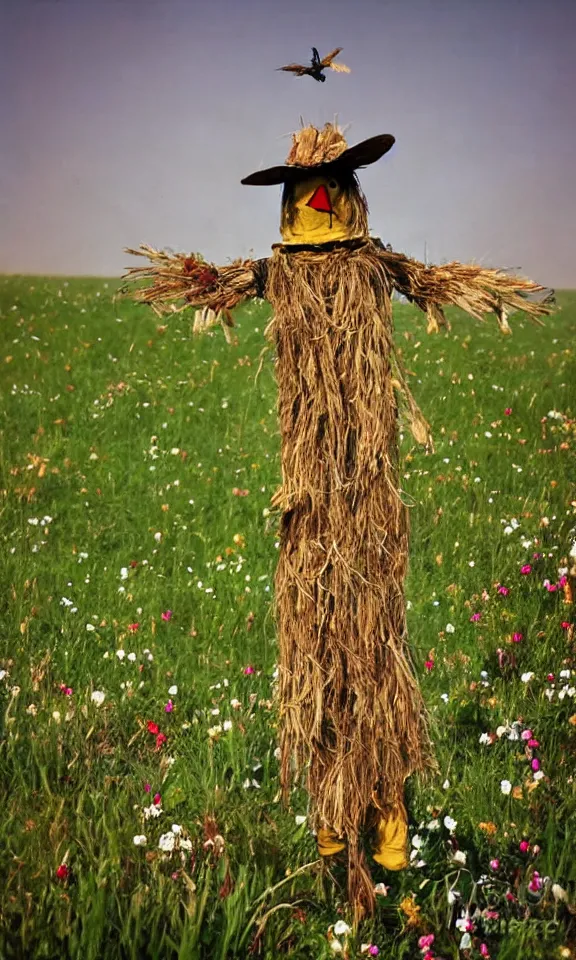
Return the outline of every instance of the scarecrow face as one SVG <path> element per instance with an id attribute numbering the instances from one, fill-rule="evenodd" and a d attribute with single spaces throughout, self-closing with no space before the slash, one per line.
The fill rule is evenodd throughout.
<path id="1" fill-rule="evenodd" d="M 362 235 L 363 230 L 359 231 L 350 189 L 334 178 L 316 177 L 297 182 L 286 190 L 283 204 L 281 232 L 284 243 L 289 244 L 311 243 L 316 244 L 337 240 L 348 239 Z"/>

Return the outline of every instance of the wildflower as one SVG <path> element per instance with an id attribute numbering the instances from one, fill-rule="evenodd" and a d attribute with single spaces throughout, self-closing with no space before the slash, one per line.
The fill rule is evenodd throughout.
<path id="1" fill-rule="evenodd" d="M 134 845 L 139 846 L 145 846 L 147 842 L 147 839 L 145 835 L 137 835 L 133 837 L 133 841 Z"/>
<path id="2" fill-rule="evenodd" d="M 176 685 L 172 685 L 169 689 L 168 692 L 169 696 L 173 696 L 177 695 L 178 691 L 178 687 Z"/>
<path id="3" fill-rule="evenodd" d="M 526 564 L 522 566 L 520 571 L 522 575 L 527 575 L 531 573 L 532 569 L 531 565 L 530 564 Z"/>
<path id="4" fill-rule="evenodd" d="M 69 868 L 65 863 L 61 863 L 56 870 L 56 877 L 60 880 L 66 880 L 69 875 Z"/>
<path id="5" fill-rule="evenodd" d="M 387 896 L 390 888 L 386 886 L 383 882 L 380 882 L 375 885 L 374 889 L 374 893 L 377 895 Z"/>
<path id="6" fill-rule="evenodd" d="M 481 617 L 481 613 L 477 612 L 470 617 L 470 622 L 476 622 L 480 621 Z"/>
<path id="7" fill-rule="evenodd" d="M 566 621 L 562 621 L 564 622 L 561 622 L 561 628 L 565 630 L 569 630 L 571 628 L 572 624 Z"/>
<path id="8" fill-rule="evenodd" d="M 159 729 L 158 725 L 154 722 L 152 721 L 148 721 L 147 725 L 147 729 L 150 734 L 156 735 L 159 733 Z"/>
<path id="9" fill-rule="evenodd" d="M 333 931 L 336 936 L 350 935 L 351 929 L 345 921 L 339 919 L 334 926 Z"/>
<path id="10" fill-rule="evenodd" d="M 161 794 L 157 792 L 154 796 L 153 800 L 153 804 L 157 806 L 161 805 Z"/>
<path id="11" fill-rule="evenodd" d="M 435 938 L 434 934 L 427 934 L 429 935 L 424 935 L 419 938 L 418 943 L 419 948 L 423 951 L 427 950 L 431 947 L 434 942 Z"/>
<path id="12" fill-rule="evenodd" d="M 500 784 L 501 792 L 505 795 L 509 795 L 513 786 L 509 780 L 502 780 Z"/>
<path id="13" fill-rule="evenodd" d="M 333 939 L 329 945 L 331 949 L 334 953 L 342 953 L 343 949 L 342 945 L 339 940 Z"/>
<path id="14" fill-rule="evenodd" d="M 523 634 L 519 632 L 514 632 L 512 638 L 514 643 L 518 643 L 522 641 L 523 639 Z"/>
<path id="15" fill-rule="evenodd" d="M 370 944 L 368 948 L 368 952 L 369 956 L 378 956 L 380 951 L 379 950 L 378 946 L 373 944 Z"/>
<path id="16" fill-rule="evenodd" d="M 479 739 L 479 743 L 484 744 L 491 744 L 492 740 L 490 734 L 485 732 L 480 735 Z"/>
<path id="17" fill-rule="evenodd" d="M 145 783 L 144 786 L 144 790 L 147 794 L 148 793 L 151 791 L 151 786 L 149 783 Z"/>
<path id="18" fill-rule="evenodd" d="M 172 824 L 172 828 L 171 826 L 172 831 L 175 835 L 179 835 L 182 833 L 182 829 L 181 825 L 176 824 Z"/>
<path id="19" fill-rule="evenodd" d="M 506 407 L 504 412 L 506 416 L 510 416 L 512 413 L 512 408 L 508 407 Z"/>
<path id="20" fill-rule="evenodd" d="M 485 943 L 481 943 L 479 948 L 480 954 L 483 957 L 488 959 L 486 960 L 489 960 L 490 956 L 488 948 L 486 944 Z"/>
<path id="21" fill-rule="evenodd" d="M 434 660 L 430 659 L 425 661 L 425 668 L 429 671 L 431 671 L 434 667 Z"/>
<path id="22" fill-rule="evenodd" d="M 156 750 L 159 750 L 162 746 L 167 740 L 167 736 L 163 733 L 161 732 L 157 734 L 156 739 Z"/>
<path id="23" fill-rule="evenodd" d="M 528 841 L 526 840 L 522 840 L 519 844 L 519 848 L 522 853 L 527 853 L 530 849 L 530 845 Z"/>
<path id="24" fill-rule="evenodd" d="M 227 732 L 231 730 L 233 725 L 231 720 L 225 720 L 222 725 L 225 732 Z"/>
<path id="25" fill-rule="evenodd" d="M 521 738 L 523 740 L 529 740 L 532 738 L 533 734 L 531 730 L 529 729 L 524 729 L 526 730 L 522 731 Z"/>
<path id="26" fill-rule="evenodd" d="M 534 677 L 534 673 L 530 671 L 526 672 L 521 675 L 521 681 L 525 683 L 528 683 Z"/>
<path id="27" fill-rule="evenodd" d="M 96 690 L 92 692 L 91 696 L 91 700 L 97 707 L 101 706 L 104 701 L 105 697 L 105 692 Z"/>
<path id="28" fill-rule="evenodd" d="M 162 612 L 161 617 L 162 620 L 166 621 L 170 621 L 173 615 L 171 610 L 167 610 L 167 611 Z"/>
<path id="29" fill-rule="evenodd" d="M 467 857 L 465 852 L 460 850 L 456 850 L 453 855 L 453 860 L 458 863 L 465 865 L 467 861 Z"/>
<path id="30" fill-rule="evenodd" d="M 444 825 L 452 834 L 457 826 L 457 822 L 449 816 L 444 817 Z"/>
<path id="31" fill-rule="evenodd" d="M 91 623 L 87 623 L 86 625 L 86 629 L 88 632 L 92 632 L 95 631 L 96 627 Z"/>
<path id="32" fill-rule="evenodd" d="M 130 652 L 132 653 L 129 653 L 127 659 L 131 662 L 135 662 L 136 660 L 136 655 L 134 652 Z"/>
<path id="33" fill-rule="evenodd" d="M 133 623 L 128 625 L 128 629 L 129 631 L 134 633 L 135 632 L 139 629 L 140 624 L 138 623 Z"/>
<path id="34" fill-rule="evenodd" d="M 455 627 L 450 623 L 448 623 L 445 628 L 446 633 L 453 634 L 455 631 Z"/>
<path id="35" fill-rule="evenodd" d="M 173 704 L 171 699 L 169 699 L 166 704 L 164 709 L 166 713 L 169 713 L 173 711 Z"/>
<path id="36" fill-rule="evenodd" d="M 254 667 L 250 665 L 249 665 L 244 668 L 243 673 L 244 671 L 244 675 L 250 675 L 254 673 Z"/>
<path id="37" fill-rule="evenodd" d="M 160 836 L 159 841 L 159 847 L 163 852 L 167 852 L 169 853 L 173 851 L 175 844 L 176 837 L 173 832 L 169 832 Z"/>
<path id="38" fill-rule="evenodd" d="M 71 696 L 73 692 L 72 688 L 71 687 L 67 687 L 65 684 L 61 684 L 60 687 L 61 692 L 63 692 L 65 696 Z"/>
<path id="39" fill-rule="evenodd" d="M 498 859 L 494 859 L 490 860 L 489 865 L 491 870 L 496 871 L 498 870 L 500 865 Z"/>
<path id="40" fill-rule="evenodd" d="M 497 591 L 499 595 L 508 596 L 510 591 L 506 586 L 498 585 Z"/>
<path id="41" fill-rule="evenodd" d="M 116 651 L 116 655 L 119 660 L 122 661 L 125 657 L 126 655 L 124 649 L 120 649 Z"/>
<path id="42" fill-rule="evenodd" d="M 533 893 L 537 893 L 542 889 L 543 883 L 538 871 L 534 871 L 532 878 L 527 888 Z"/>
<path id="43" fill-rule="evenodd" d="M 540 762 L 537 757 L 531 760 L 531 767 L 533 771 L 538 771 L 540 768 Z"/>

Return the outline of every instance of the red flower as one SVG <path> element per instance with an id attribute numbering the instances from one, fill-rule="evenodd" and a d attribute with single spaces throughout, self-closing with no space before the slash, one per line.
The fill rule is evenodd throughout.
<path id="1" fill-rule="evenodd" d="M 561 624 L 562 629 L 566 630 L 570 629 L 571 625 L 571 623 L 566 621 L 563 621 Z"/>
<path id="2" fill-rule="evenodd" d="M 133 623 L 128 625 L 128 630 L 131 632 L 136 632 L 139 628 L 140 624 L 138 623 Z"/>
<path id="3" fill-rule="evenodd" d="M 512 413 L 512 409 L 513 408 L 507 407 L 504 412 L 506 416 L 510 416 Z"/>
<path id="4" fill-rule="evenodd" d="M 160 732 L 159 732 L 156 738 L 156 748 L 158 751 L 165 742 L 166 742 L 167 738 L 167 737 L 164 733 Z"/>
<path id="5" fill-rule="evenodd" d="M 157 724 L 152 721 L 148 721 L 147 726 L 148 732 L 152 734 L 157 735 L 159 732 L 159 728 Z"/>
<path id="6" fill-rule="evenodd" d="M 56 877 L 60 880 L 66 880 L 69 875 L 69 870 L 66 864 L 62 862 L 58 867 L 56 871 Z"/>
<path id="7" fill-rule="evenodd" d="M 425 661 L 425 666 L 428 671 L 431 671 L 434 667 L 434 661 L 430 659 Z"/>
<path id="8" fill-rule="evenodd" d="M 161 805 L 161 797 L 160 793 L 156 793 L 153 799 L 153 801 L 154 805 L 159 806 Z"/>

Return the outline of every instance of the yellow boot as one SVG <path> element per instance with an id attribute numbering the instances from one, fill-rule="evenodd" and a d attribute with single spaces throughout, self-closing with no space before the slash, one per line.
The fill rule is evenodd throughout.
<path id="1" fill-rule="evenodd" d="M 346 845 L 344 841 L 338 838 L 335 832 L 326 827 L 318 829 L 317 838 L 318 853 L 324 857 L 336 854 L 344 850 Z"/>
<path id="2" fill-rule="evenodd" d="M 388 817 L 381 817 L 377 825 L 375 846 L 373 856 L 375 861 L 388 870 L 400 870 L 408 866 L 407 847 L 408 828 L 406 810 L 402 804 L 390 813 Z"/>

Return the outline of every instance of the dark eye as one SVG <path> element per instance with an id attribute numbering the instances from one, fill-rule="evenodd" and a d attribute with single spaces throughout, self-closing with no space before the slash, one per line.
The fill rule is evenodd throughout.
<path id="1" fill-rule="evenodd" d="M 328 182 L 328 186 L 332 189 L 336 189 L 338 186 L 338 182 L 333 179 Z"/>

